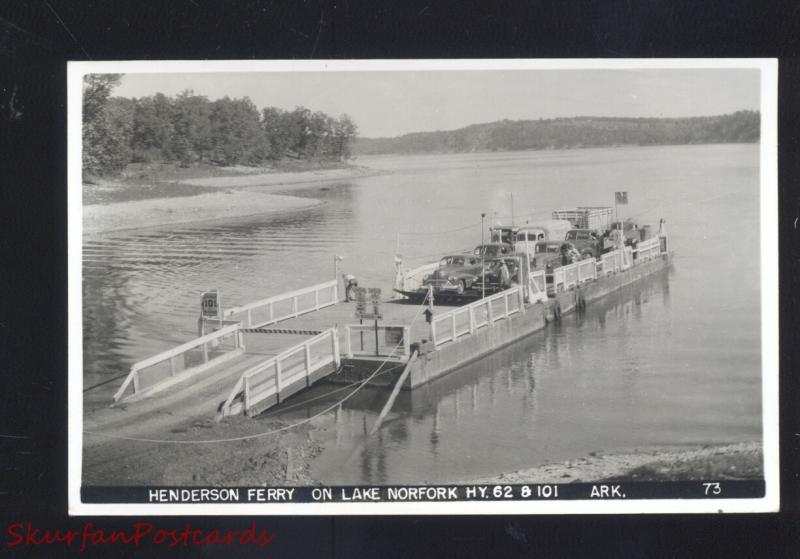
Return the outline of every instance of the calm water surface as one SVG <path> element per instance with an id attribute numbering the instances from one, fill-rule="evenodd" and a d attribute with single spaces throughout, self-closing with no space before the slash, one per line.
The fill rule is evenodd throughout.
<path id="1" fill-rule="evenodd" d="M 314 422 L 325 449 L 315 465 L 315 477 L 326 483 L 393 483 L 463 479 L 581 456 L 592 451 L 628 450 L 639 447 L 752 440 L 761 438 L 758 145 L 719 145 L 434 156 L 361 158 L 357 163 L 388 171 L 382 175 L 289 193 L 323 200 L 320 206 L 279 216 L 221 224 L 180 226 L 85 237 L 83 249 L 84 344 L 85 386 L 107 383 L 84 394 L 87 407 L 105 405 L 132 363 L 195 336 L 200 291 L 220 287 L 225 307 L 325 280 L 333 275 L 332 254 L 344 255 L 343 270 L 357 274 L 362 284 L 391 288 L 394 253 L 401 252 L 409 264 L 423 263 L 443 253 L 471 248 L 481 239 L 481 211 L 499 221 L 510 221 L 513 192 L 515 223 L 547 217 L 552 209 L 577 205 L 610 205 L 616 190 L 628 190 L 630 203 L 621 213 L 655 225 L 663 214 L 677 255 L 673 270 L 591 306 L 584 317 L 575 317 L 416 391 L 402 394 L 378 437 L 367 441 L 364 435 L 387 398 L 387 390 L 365 389 Z M 273 413 L 288 419 L 312 416 L 348 394 L 321 384 Z"/>

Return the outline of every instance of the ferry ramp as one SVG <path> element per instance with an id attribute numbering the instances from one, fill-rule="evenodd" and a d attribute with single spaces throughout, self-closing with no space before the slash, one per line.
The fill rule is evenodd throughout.
<path id="1" fill-rule="evenodd" d="M 340 369 L 342 356 L 350 360 L 382 360 L 402 364 L 409 358 L 411 341 L 427 340 L 431 329 L 421 315 L 422 306 L 401 300 L 381 301 L 382 316 L 377 328 L 372 320 L 359 324 L 354 303 L 339 301 L 337 283 L 332 281 L 230 309 L 217 319 L 200 319 L 198 327 L 200 336 L 196 339 L 136 363 L 114 396 L 114 404 L 110 409 L 98 411 L 85 419 L 87 431 L 112 431 L 117 435 L 158 431 L 163 421 L 172 423 L 238 414 L 255 415 Z"/>

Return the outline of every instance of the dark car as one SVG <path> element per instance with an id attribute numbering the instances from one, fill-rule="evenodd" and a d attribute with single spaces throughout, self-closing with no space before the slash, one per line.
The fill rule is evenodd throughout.
<path id="1" fill-rule="evenodd" d="M 494 293 L 508 288 L 513 284 L 518 284 L 520 280 L 520 273 L 518 259 L 513 257 L 503 257 L 499 258 L 494 258 L 490 260 L 486 260 L 485 270 L 482 276 L 478 276 L 474 283 L 475 290 L 482 290 L 488 293 Z M 504 262 L 509 272 L 508 281 L 504 284 L 502 280 L 502 275 L 501 270 Z"/>
<path id="2" fill-rule="evenodd" d="M 573 229 L 568 232 L 566 236 L 565 241 L 572 244 L 582 256 L 591 256 L 596 258 L 602 254 L 604 245 L 602 237 L 595 230 L 585 229 Z"/>
<path id="3" fill-rule="evenodd" d="M 448 292 L 460 294 L 472 287 L 476 277 L 480 276 L 481 270 L 481 257 L 473 254 L 457 254 L 445 256 L 440 260 L 438 268 L 432 273 L 423 277 L 423 289 L 433 286 L 435 292 Z"/>
<path id="4" fill-rule="evenodd" d="M 487 243 L 476 247 L 473 252 L 474 255 L 481 256 L 486 260 L 487 259 L 501 257 L 514 254 L 514 250 L 513 245 L 506 243 Z"/>
<path id="5" fill-rule="evenodd" d="M 561 266 L 562 253 L 561 248 L 565 241 L 554 240 L 552 241 L 537 241 L 534 246 L 534 254 L 531 260 L 531 269 L 543 269 L 550 270 L 553 268 Z"/>

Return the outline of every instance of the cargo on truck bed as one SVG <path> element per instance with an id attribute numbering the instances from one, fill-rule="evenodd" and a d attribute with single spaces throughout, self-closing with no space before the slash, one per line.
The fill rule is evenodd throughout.
<path id="1" fill-rule="evenodd" d="M 609 207 L 579 207 L 568 209 L 556 210 L 552 212 L 552 218 L 558 220 L 568 220 L 574 229 L 589 229 L 602 232 L 610 228 L 613 217 L 613 208 Z"/>

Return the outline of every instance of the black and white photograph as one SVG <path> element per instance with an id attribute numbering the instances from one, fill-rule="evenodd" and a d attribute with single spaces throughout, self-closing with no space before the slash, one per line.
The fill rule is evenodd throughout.
<path id="1" fill-rule="evenodd" d="M 68 66 L 69 506 L 71 514 L 491 514 L 697 512 L 762 512 L 778 510 L 777 63 L 767 59 L 484 60 L 72 62 Z"/>

